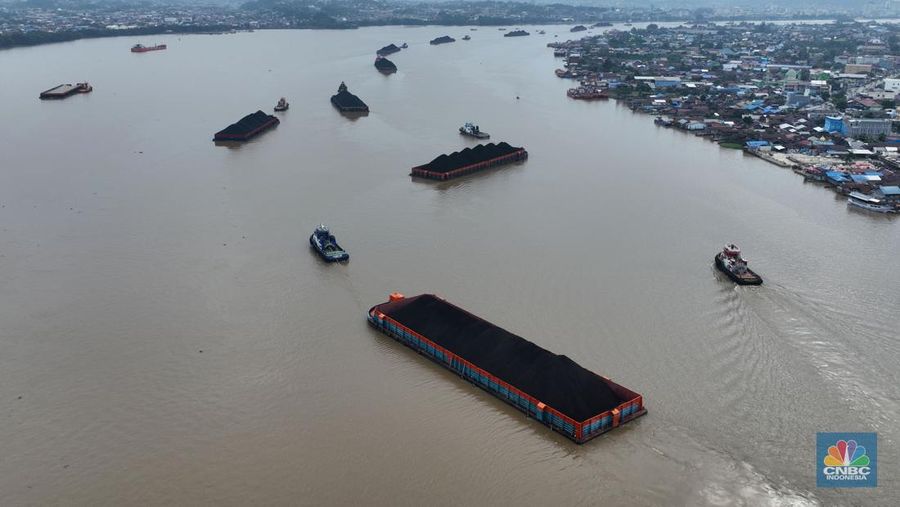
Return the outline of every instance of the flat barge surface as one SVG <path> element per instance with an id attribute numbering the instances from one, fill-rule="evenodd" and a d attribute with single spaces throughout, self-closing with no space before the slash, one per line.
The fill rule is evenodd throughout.
<path id="1" fill-rule="evenodd" d="M 608 379 L 583 368 L 566 356 L 554 354 L 527 340 L 490 323 L 434 295 L 426 294 L 407 298 L 395 292 L 388 302 L 373 306 L 368 313 L 368 321 L 373 327 L 451 370 L 577 443 L 582 443 L 645 414 L 642 396 Z"/>
<path id="2" fill-rule="evenodd" d="M 281 122 L 275 116 L 267 114 L 260 110 L 257 112 L 247 115 L 237 122 L 216 133 L 213 139 L 215 141 L 246 141 L 265 131 L 278 125 Z"/>
<path id="3" fill-rule="evenodd" d="M 86 83 L 78 83 L 74 85 L 70 84 L 62 84 L 44 91 L 40 93 L 39 98 L 42 99 L 62 99 L 78 93 L 90 93 L 93 89 L 91 85 L 85 82 Z"/>
<path id="4" fill-rule="evenodd" d="M 449 155 L 443 154 L 426 164 L 414 167 L 411 171 L 412 176 L 442 181 L 462 176 L 493 167 L 521 161 L 527 159 L 528 153 L 523 147 L 514 147 L 505 142 L 482 144 L 453 153 Z"/>

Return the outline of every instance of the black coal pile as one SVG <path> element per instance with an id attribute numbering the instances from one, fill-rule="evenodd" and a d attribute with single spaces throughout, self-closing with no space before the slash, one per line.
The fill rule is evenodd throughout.
<path id="1" fill-rule="evenodd" d="M 401 51 L 401 48 L 392 43 L 387 46 L 383 47 L 376 52 L 377 55 L 382 56 L 387 56 L 395 53 Z"/>
<path id="2" fill-rule="evenodd" d="M 271 115 L 269 115 L 259 109 L 257 112 L 248 115 L 215 134 L 215 139 L 224 138 L 237 138 L 245 136 L 265 125 L 272 123 L 278 123 L 278 119 Z"/>
<path id="3" fill-rule="evenodd" d="M 525 339 L 492 324 L 432 295 L 421 295 L 381 305 L 379 310 L 402 324 L 577 421 L 582 421 L 616 407 L 626 400 L 620 400 L 603 380 L 565 356 L 552 353 Z"/>
<path id="4" fill-rule="evenodd" d="M 343 81 L 339 86 L 337 94 L 336 94 L 331 97 L 332 104 L 340 110 L 347 112 L 368 112 L 369 110 L 368 106 L 357 96 L 349 92 L 346 85 Z"/>
<path id="5" fill-rule="evenodd" d="M 501 142 L 496 144 L 490 143 L 479 145 L 472 148 L 466 148 L 458 152 L 451 153 L 451 155 L 443 154 L 433 160 L 428 164 L 423 169 L 440 173 L 444 173 L 470 165 L 511 154 L 522 149 L 521 147 L 514 147 L 505 142 Z"/>

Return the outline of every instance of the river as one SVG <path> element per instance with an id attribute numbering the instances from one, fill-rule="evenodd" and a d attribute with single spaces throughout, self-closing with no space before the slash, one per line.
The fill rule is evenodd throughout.
<path id="1" fill-rule="evenodd" d="M 900 342 L 898 338 L 900 223 L 852 209 L 833 193 L 763 161 L 660 127 L 613 101 L 590 103 L 568 100 L 547 42 L 571 37 L 565 27 L 546 27 L 547 35 L 505 39 L 496 28 L 383 27 L 346 31 L 289 31 L 85 40 L 0 52 L 0 288 L 0 504 L 77 504 L 536 505 L 540 504 L 677 505 L 897 505 L 900 404 Z M 396 290 L 412 295 L 430 291 L 644 395 L 649 415 L 579 447 L 368 327 L 364 313 Z M 816 431 L 876 431 L 879 438 L 879 487 L 872 489 L 816 489 Z M 478 122 L 493 138 L 529 149 L 528 162 L 442 184 L 410 180 L 409 168 L 474 143 L 455 132 L 466 121 Z M 269 112 L 281 95 L 292 102 L 279 127 L 238 148 L 214 146 L 211 134 L 258 108 Z M 738 288 L 715 273 L 711 259 L 725 242 L 737 242 L 767 283 L 758 288 Z M 307 237 L 320 221 L 328 224 L 353 257 L 347 265 L 326 265 L 311 253 Z M 328 103 L 342 80 L 370 106 L 368 117 L 346 119 Z M 38 92 L 62 82 L 91 81 L 95 91 L 60 101 L 39 101 Z M 372 65 L 375 50 L 391 42 L 410 46 L 392 57 L 400 72 L 384 77 Z M 168 43 L 167 51 L 133 55 L 127 49 L 134 43 Z M 473 40 L 432 47 L 427 41 L 444 33 Z"/>

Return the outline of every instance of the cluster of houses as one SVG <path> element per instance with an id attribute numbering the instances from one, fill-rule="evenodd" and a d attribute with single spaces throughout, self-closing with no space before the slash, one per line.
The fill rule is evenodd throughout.
<path id="1" fill-rule="evenodd" d="M 635 111 L 654 115 L 657 124 L 681 130 L 731 148 L 739 148 L 781 166 L 790 167 L 810 180 L 821 181 L 842 194 L 861 193 L 881 201 L 895 203 L 900 212 L 900 137 L 895 100 L 900 88 L 900 26 L 870 22 L 850 23 L 775 25 L 761 24 L 708 24 L 663 28 L 652 25 L 645 29 L 614 31 L 576 41 L 550 43 L 555 55 L 566 59 L 556 75 L 601 87 Z"/>

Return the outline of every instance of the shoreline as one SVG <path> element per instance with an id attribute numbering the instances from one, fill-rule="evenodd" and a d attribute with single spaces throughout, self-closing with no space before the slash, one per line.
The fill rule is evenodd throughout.
<path id="1" fill-rule="evenodd" d="M 35 36 L 43 39 L 7 42 L 0 37 L 0 51 L 91 39 L 133 36 L 178 34 L 189 35 L 212 35 L 269 30 L 353 30 L 363 28 L 386 27 L 498 27 L 571 26 L 578 21 L 564 22 L 554 19 L 541 22 L 533 21 L 517 24 L 513 19 L 506 23 L 495 22 L 455 24 L 436 23 L 432 21 L 418 23 L 407 20 L 403 22 L 367 23 L 332 26 L 264 27 L 217 25 L 192 26 L 170 25 L 155 27 L 142 27 L 130 29 L 105 29 L 63 32 L 29 32 L 29 36 Z M 833 22 L 838 19 L 835 15 L 819 17 L 805 17 L 801 19 L 779 18 L 754 19 L 718 18 L 708 19 L 704 22 L 715 24 L 728 23 L 790 23 Z M 611 25 L 591 28 L 612 29 L 619 25 L 628 29 L 634 28 L 624 24 L 644 25 L 654 23 L 689 23 L 694 21 L 689 19 L 658 19 L 641 21 L 610 21 Z M 900 22 L 900 18 L 892 17 L 882 18 L 861 18 L 856 21 Z M 6 37 L 23 35 L 9 32 Z M 595 23 L 600 21 L 589 22 L 584 21 L 580 23 Z"/>

